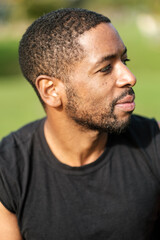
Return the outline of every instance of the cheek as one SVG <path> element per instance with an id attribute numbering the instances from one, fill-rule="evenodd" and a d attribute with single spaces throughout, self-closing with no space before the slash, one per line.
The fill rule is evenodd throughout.
<path id="1" fill-rule="evenodd" d="M 77 80 L 76 83 L 74 81 L 74 91 L 83 105 L 86 104 L 86 105 L 91 104 L 96 104 L 100 105 L 103 103 L 107 104 L 108 101 L 108 105 L 112 102 L 114 98 L 115 90 L 114 77 L 112 76 L 102 76 L 98 75 L 97 77 L 92 78 L 88 76 L 87 78 L 85 74 L 83 75 L 81 74 Z"/>
<path id="2" fill-rule="evenodd" d="M 95 92 L 95 96 L 94 94 L 95 99 L 99 100 L 100 102 L 104 102 L 106 105 L 108 102 L 108 105 L 113 101 L 115 93 L 115 88 L 112 83 L 112 79 L 111 78 L 111 83 L 110 83 L 107 81 L 103 82 L 99 87 L 100 88 L 94 89 L 96 90 Z"/>

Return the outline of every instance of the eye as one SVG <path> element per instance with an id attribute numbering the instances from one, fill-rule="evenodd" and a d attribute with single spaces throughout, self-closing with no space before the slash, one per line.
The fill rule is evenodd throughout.
<path id="1" fill-rule="evenodd" d="M 125 64 L 123 65 L 127 65 L 127 62 L 131 60 L 127 58 L 121 61 Z"/>
<path id="2" fill-rule="evenodd" d="M 99 72 L 108 73 L 110 73 L 112 69 L 112 67 L 110 63 L 109 65 L 108 65 L 105 67 L 99 70 Z"/>

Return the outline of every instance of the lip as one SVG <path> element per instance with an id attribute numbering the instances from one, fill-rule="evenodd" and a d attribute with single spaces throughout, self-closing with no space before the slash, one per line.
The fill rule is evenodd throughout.
<path id="1" fill-rule="evenodd" d="M 135 105 L 134 98 L 135 100 L 135 95 L 129 95 L 125 96 L 122 100 L 121 98 L 119 101 L 118 100 L 115 106 L 116 107 L 125 112 L 131 112 L 135 109 Z"/>

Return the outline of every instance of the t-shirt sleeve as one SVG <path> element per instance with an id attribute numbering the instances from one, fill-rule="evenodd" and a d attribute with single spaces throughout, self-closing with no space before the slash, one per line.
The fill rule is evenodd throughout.
<path id="1" fill-rule="evenodd" d="M 18 172 L 16 168 L 17 167 L 16 158 L 14 149 L 12 139 L 11 142 L 7 141 L 10 139 L 5 138 L 0 144 L 0 202 L 10 211 L 14 213 L 16 213 L 18 205 L 18 198 L 19 196 L 17 176 L 18 178 Z"/>
<path id="2" fill-rule="evenodd" d="M 6 176 L 5 172 L 1 169 L 0 172 L 0 202 L 10 211 L 14 213 L 16 213 L 17 206 L 16 202 L 16 198 L 14 196 L 16 191 L 16 187 L 14 183 L 14 180 L 9 177 L 11 176 Z"/>

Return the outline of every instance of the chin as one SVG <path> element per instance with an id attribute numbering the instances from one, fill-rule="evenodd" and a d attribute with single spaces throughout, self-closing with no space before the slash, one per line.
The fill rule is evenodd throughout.
<path id="1" fill-rule="evenodd" d="M 115 114 L 113 114 L 112 118 L 113 116 L 113 121 L 116 120 L 120 122 L 130 121 L 129 120 L 130 118 L 133 112 L 134 111 L 123 112 L 125 111 L 121 111 Z"/>
<path id="2" fill-rule="evenodd" d="M 127 128 L 130 122 L 131 117 L 132 113 L 133 112 L 128 112 L 130 113 L 125 114 L 125 116 L 121 117 L 116 117 L 112 123 L 112 125 L 110 126 L 108 126 L 108 132 L 113 133 L 117 133 L 119 134 L 125 131 Z"/>
<path id="3" fill-rule="evenodd" d="M 114 133 L 119 134 L 125 131 L 127 128 L 130 122 L 131 114 L 126 115 L 128 116 L 123 117 L 119 117 L 114 115 L 114 118 L 113 116 L 105 121 L 105 119 L 97 124 L 93 123 L 93 122 L 88 123 L 86 127 L 91 130 L 98 131 L 102 133 L 102 132 L 106 132 L 110 134 Z"/>

